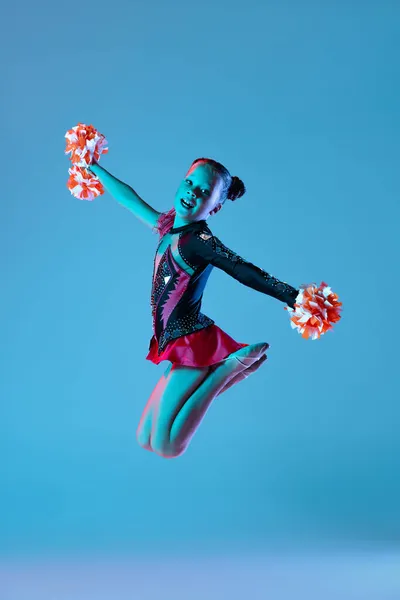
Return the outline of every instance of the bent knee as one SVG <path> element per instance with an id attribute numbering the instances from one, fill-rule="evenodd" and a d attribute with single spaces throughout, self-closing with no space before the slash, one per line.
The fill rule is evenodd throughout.
<path id="1" fill-rule="evenodd" d="M 185 451 L 187 446 L 186 445 L 170 444 L 163 443 L 159 444 L 153 441 L 151 443 L 151 448 L 153 452 L 163 458 L 176 458 L 182 455 Z"/>
<path id="2" fill-rule="evenodd" d="M 136 433 L 136 439 L 138 444 L 144 449 L 149 451 L 153 451 L 150 441 L 150 436 L 143 431 L 139 427 Z"/>
<path id="3" fill-rule="evenodd" d="M 153 449 L 152 450 L 154 453 L 163 458 L 166 459 L 178 458 L 179 457 L 185 452 L 186 448 L 182 448 L 184 449 L 173 450 L 169 450 L 157 451 Z"/>
<path id="4" fill-rule="evenodd" d="M 153 441 L 151 440 L 149 435 L 144 434 L 144 432 L 138 430 L 136 435 L 137 443 L 144 449 L 153 452 L 161 457 L 166 458 L 175 458 L 183 454 L 186 449 L 186 445 L 182 445 Z"/>

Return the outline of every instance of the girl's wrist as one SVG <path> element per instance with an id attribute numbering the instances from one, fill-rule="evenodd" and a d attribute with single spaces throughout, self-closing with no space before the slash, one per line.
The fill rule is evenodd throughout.
<path id="1" fill-rule="evenodd" d="M 97 163 L 93 163 L 88 166 L 87 169 L 88 172 L 91 173 L 97 177 L 101 174 L 102 170 L 102 169 Z"/>

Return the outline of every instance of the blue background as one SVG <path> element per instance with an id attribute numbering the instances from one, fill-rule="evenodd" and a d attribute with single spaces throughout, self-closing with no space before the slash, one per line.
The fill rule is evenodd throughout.
<path id="1" fill-rule="evenodd" d="M 400 535 L 398 360 L 398 297 L 399 5 L 394 2 L 258 2 L 129 2 L 39 3 L 8 5 L 3 36 L 3 110 L 1 231 L 0 494 L 0 554 L 4 557 L 88 553 L 243 552 L 278 545 L 396 543 Z M 216 399 L 185 455 L 169 462 L 139 448 L 134 435 L 143 407 L 167 363 L 158 367 L 145 360 L 151 332 L 150 295 L 151 273 L 157 237 L 107 194 L 92 203 L 75 200 L 66 188 L 69 160 L 64 154 L 66 131 L 81 121 L 92 124 L 108 138 L 110 151 L 100 164 L 131 186 L 157 210 L 169 210 L 180 180 L 194 158 L 207 155 L 221 162 L 247 185 L 247 194 L 208 221 L 214 233 L 239 254 L 292 285 L 325 280 L 343 301 L 343 319 L 319 341 L 307 341 L 291 329 L 284 305 L 214 270 L 204 296 L 203 310 L 239 342 L 269 341 L 268 361 L 256 374 Z"/>

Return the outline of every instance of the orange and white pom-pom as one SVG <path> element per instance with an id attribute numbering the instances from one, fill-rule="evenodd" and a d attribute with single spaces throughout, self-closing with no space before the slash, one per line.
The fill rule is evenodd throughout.
<path id="1" fill-rule="evenodd" d="M 80 123 L 68 131 L 64 136 L 67 140 L 65 154 L 71 153 L 70 159 L 73 164 L 80 167 L 87 167 L 94 161 L 99 161 L 100 155 L 108 153 L 108 143 L 105 137 L 101 134 L 91 125 L 87 125 Z"/>
<path id="2" fill-rule="evenodd" d="M 104 188 L 99 179 L 85 169 L 75 165 L 69 169 L 69 175 L 70 175 L 67 186 L 72 195 L 81 200 L 86 200 L 91 201 L 95 198 L 103 194 L 104 194 Z"/>
<path id="3" fill-rule="evenodd" d="M 290 313 L 290 324 L 293 329 L 297 329 L 303 338 L 317 339 L 327 331 L 333 328 L 333 324 L 339 321 L 341 317 L 340 313 L 342 305 L 337 296 L 326 283 L 322 282 L 318 288 L 315 283 L 301 285 L 299 293 L 296 299 L 295 308 L 287 307 L 284 308 Z"/>

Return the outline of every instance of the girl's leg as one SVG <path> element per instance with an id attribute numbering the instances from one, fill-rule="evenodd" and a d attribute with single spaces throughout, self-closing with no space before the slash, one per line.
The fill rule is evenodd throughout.
<path id="1" fill-rule="evenodd" d="M 171 387 L 171 371 L 174 365 L 170 364 L 154 388 L 143 411 L 136 433 L 137 440 L 140 446 L 152 452 L 153 450 L 151 443 L 152 424 L 153 424 L 155 411 L 159 405 L 165 393 L 167 386 Z M 179 382 L 179 389 L 176 393 L 177 407 L 179 411 L 179 405 L 185 401 L 196 387 L 202 382 L 209 372 L 210 367 L 200 368 L 196 368 L 182 367 L 182 375 Z"/>
<path id="2" fill-rule="evenodd" d="M 150 437 L 150 443 L 152 451 L 166 458 L 176 456 L 181 453 L 177 451 L 178 449 L 172 447 L 170 439 L 170 429 L 175 418 L 190 397 L 208 377 L 213 367 L 190 367 L 173 364 L 166 379 L 164 388 L 161 394 L 154 394 L 151 407 L 152 421 Z"/>
<path id="3" fill-rule="evenodd" d="M 174 365 L 169 373 L 167 382 L 162 395 L 153 407 L 153 420 L 151 436 L 151 446 L 154 452 L 164 457 L 176 457 L 183 453 L 197 428 L 204 417 L 212 401 L 227 383 L 239 373 L 246 369 L 259 359 L 266 349 L 266 344 L 262 343 L 245 347 L 234 353 L 227 359 L 210 368 L 198 369 Z"/>
<path id="4" fill-rule="evenodd" d="M 168 375 L 173 364 L 170 364 L 156 385 L 143 411 L 136 433 L 137 440 L 140 446 L 147 450 L 152 451 L 151 442 L 151 435 L 152 423 L 154 412 L 154 407 L 160 400 L 168 381 Z M 257 370 L 267 358 L 265 354 L 249 367 L 240 372 L 227 382 L 226 384 L 217 394 L 218 397 L 229 388 L 246 378 Z"/>

